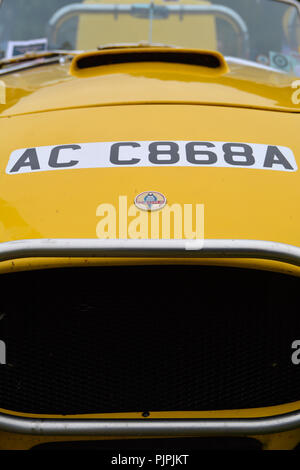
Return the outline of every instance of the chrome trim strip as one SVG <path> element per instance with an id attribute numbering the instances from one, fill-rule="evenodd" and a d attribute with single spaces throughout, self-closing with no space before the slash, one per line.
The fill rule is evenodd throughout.
<path id="1" fill-rule="evenodd" d="M 91 435 L 97 436 L 132 437 L 177 437 L 218 436 L 262 435 L 292 430 L 300 427 L 300 412 L 298 412 L 262 418 L 236 419 L 126 419 L 48 419 L 26 418 L 0 413 L 0 431 L 23 434 L 38 435 L 84 436 Z"/>
<path id="2" fill-rule="evenodd" d="M 270 66 L 264 65 L 254 61 L 230 56 L 225 56 L 225 59 L 229 66 L 231 65 L 229 64 L 235 64 L 243 66 L 246 66 L 258 69 L 266 70 L 270 72 L 273 72 L 281 74 L 285 74 L 288 73 L 284 71 L 279 69 L 274 68 Z"/>
<path id="3" fill-rule="evenodd" d="M 253 240 L 208 240 L 144 240 L 78 239 L 33 239 L 31 240 L 22 240 L 0 243 L 0 262 L 13 259 L 42 257 L 51 258 L 100 258 L 104 257 L 137 258 L 219 258 L 262 259 L 281 262 L 300 267 L 300 247 L 276 242 Z"/>

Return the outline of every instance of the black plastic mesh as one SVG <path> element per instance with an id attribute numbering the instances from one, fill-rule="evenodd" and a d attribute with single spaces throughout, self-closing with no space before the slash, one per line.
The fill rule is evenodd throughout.
<path id="1" fill-rule="evenodd" d="M 238 409 L 269 406 L 300 400 L 300 366 L 291 364 L 292 342 L 300 338 L 299 279 L 273 273 L 232 269 L 189 266 L 110 267 L 54 270 L 3 275 L 0 302 L 0 315 L 6 314 L 0 322 L 0 338 L 6 341 L 8 365 L 0 367 L 0 408 L 31 413 L 72 414 L 111 412 Z"/>

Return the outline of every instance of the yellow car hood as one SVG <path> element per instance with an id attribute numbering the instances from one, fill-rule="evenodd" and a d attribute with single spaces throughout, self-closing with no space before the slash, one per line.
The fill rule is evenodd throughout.
<path id="1" fill-rule="evenodd" d="M 218 77 L 210 77 L 199 74 L 192 65 L 142 63 L 105 66 L 99 75 L 79 78 L 69 74 L 69 64 L 46 66 L 3 76 L 7 87 L 7 102 L 2 105 L 0 133 L 0 242 L 34 238 L 97 238 L 98 210 L 99 204 L 111 204 L 118 210 L 119 196 L 127 196 L 128 204 L 132 204 L 136 196 L 144 191 L 158 191 L 166 196 L 168 204 L 205 204 L 205 239 L 248 239 L 276 241 L 300 246 L 300 224 L 299 217 L 300 183 L 299 171 L 274 171 L 263 169 L 232 167 L 187 166 L 90 168 L 8 174 L 6 170 L 11 154 L 18 149 L 99 142 L 189 141 L 254 143 L 286 147 L 292 150 L 299 168 L 300 154 L 298 106 L 291 101 L 291 78 L 277 72 L 228 62 L 230 71 Z M 8 270 L 25 265 L 25 269 L 37 265 L 29 260 L 3 263 L 1 268 Z M 299 269 L 280 266 L 281 270 L 298 273 Z M 270 263 L 263 261 L 261 267 L 268 268 Z M 39 265 L 48 266 L 52 263 L 48 261 Z M 239 264 L 232 260 L 227 264 Z"/>

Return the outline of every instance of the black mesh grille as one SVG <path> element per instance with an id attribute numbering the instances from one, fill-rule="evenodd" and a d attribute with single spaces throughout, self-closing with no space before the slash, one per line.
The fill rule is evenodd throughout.
<path id="1" fill-rule="evenodd" d="M 0 339 L 5 340 L 7 349 L 7 365 L 0 367 L 0 408 L 32 413 L 71 414 L 113 412 L 235 409 L 270 406 L 300 400 L 300 367 L 292 364 L 292 342 L 300 338 L 299 279 L 274 273 L 195 266 L 139 266 L 133 267 L 110 267 L 55 270 L 1 275 L 0 317 L 6 315 L 0 322 Z"/>

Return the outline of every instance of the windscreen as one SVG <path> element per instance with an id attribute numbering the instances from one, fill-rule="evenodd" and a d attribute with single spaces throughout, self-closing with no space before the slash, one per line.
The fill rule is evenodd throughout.
<path id="1" fill-rule="evenodd" d="M 253 61 L 291 74 L 300 75 L 300 54 L 299 12 L 295 4 L 280 0 L 156 0 L 152 2 L 145 0 L 134 1 L 130 0 L 84 0 L 72 2 L 68 0 L 2 0 L 0 8 L 0 52 L 2 58 L 10 58 L 31 51 L 54 50 L 92 50 L 109 45 L 146 44 L 158 44 L 196 49 L 216 50 L 227 56 Z"/>

